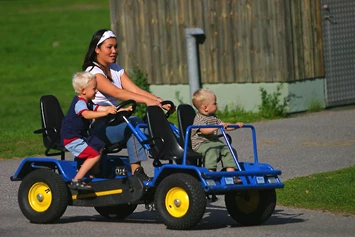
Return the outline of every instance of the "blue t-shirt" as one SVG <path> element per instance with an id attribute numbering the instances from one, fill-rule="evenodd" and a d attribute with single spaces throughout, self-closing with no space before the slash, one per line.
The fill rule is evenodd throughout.
<path id="1" fill-rule="evenodd" d="M 99 105 L 94 104 L 90 101 L 87 101 L 83 98 L 75 96 L 72 101 L 67 113 L 62 122 L 61 135 L 62 140 L 72 140 L 76 138 L 88 137 L 88 129 L 90 125 L 91 121 L 81 116 L 82 112 L 88 110 L 97 111 Z"/>

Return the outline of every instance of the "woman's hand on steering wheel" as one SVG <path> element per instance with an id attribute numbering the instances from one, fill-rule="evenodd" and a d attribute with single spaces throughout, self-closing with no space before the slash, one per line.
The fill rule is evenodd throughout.
<path id="1" fill-rule="evenodd" d="M 145 102 L 146 106 L 153 106 L 155 105 L 161 107 L 161 105 L 162 99 L 159 97 L 155 98 L 157 99 L 147 98 L 147 100 Z"/>
<path id="2" fill-rule="evenodd" d="M 165 100 L 167 101 L 163 101 L 160 97 L 158 97 L 154 104 L 145 104 L 148 106 L 158 106 L 167 111 L 165 113 L 166 118 L 169 118 L 170 115 L 175 112 L 176 109 L 174 103 L 171 101 Z M 143 116 L 143 121 L 146 122 L 147 120 L 146 115 Z M 158 99 L 159 98 L 159 101 Z"/>
<path id="3" fill-rule="evenodd" d="M 173 102 L 168 100 L 164 100 L 166 101 L 163 101 L 160 103 L 162 108 L 166 110 L 166 113 L 165 114 L 167 118 L 172 114 L 175 112 L 176 108 Z"/>

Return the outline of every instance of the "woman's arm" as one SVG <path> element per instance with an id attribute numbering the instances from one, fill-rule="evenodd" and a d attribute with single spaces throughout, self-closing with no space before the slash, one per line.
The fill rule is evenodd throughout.
<path id="1" fill-rule="evenodd" d="M 125 89 L 134 93 L 142 95 L 149 98 L 153 100 L 158 100 L 160 103 L 162 100 L 161 98 L 154 95 L 142 89 L 135 84 L 128 76 L 126 72 L 125 71 L 121 78 L 122 87 Z"/>
<path id="2" fill-rule="evenodd" d="M 142 89 L 135 84 L 128 76 L 125 71 L 121 78 L 122 87 L 125 89 L 134 93 L 142 95 L 154 101 L 152 104 L 146 104 L 149 105 L 156 105 L 161 106 L 160 102 L 161 103 L 163 100 L 163 99 Z M 173 108 L 172 109 L 170 104 L 167 104 L 161 107 L 171 112 L 172 114 L 175 110 L 175 107 Z"/>
<path id="3" fill-rule="evenodd" d="M 156 97 L 149 93 L 141 89 L 133 83 L 125 73 L 123 75 L 121 78 L 121 82 L 123 89 L 117 87 L 109 81 L 106 77 L 101 74 L 95 74 L 97 81 L 97 87 L 100 92 L 110 95 L 114 97 L 119 100 L 123 101 L 131 99 L 135 100 L 138 103 L 144 103 L 147 105 L 160 105 L 161 99 L 156 99 Z"/>
<path id="4" fill-rule="evenodd" d="M 159 103 L 163 101 L 161 97 L 156 96 L 151 93 L 144 90 L 137 86 L 129 77 L 126 72 L 124 72 L 121 78 L 121 82 L 122 86 L 124 89 L 136 94 L 138 94 L 146 97 Z"/>

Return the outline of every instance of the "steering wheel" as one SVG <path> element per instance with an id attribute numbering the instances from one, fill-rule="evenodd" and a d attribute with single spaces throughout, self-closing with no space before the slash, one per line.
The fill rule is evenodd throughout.
<path id="1" fill-rule="evenodd" d="M 170 118 L 168 117 L 175 112 L 175 106 L 173 102 L 168 100 L 164 100 L 166 101 L 162 101 L 161 104 L 163 106 L 168 104 L 169 106 L 170 104 L 170 109 L 165 111 L 167 112 L 165 113 L 166 117 L 166 118 Z"/>
<path id="2" fill-rule="evenodd" d="M 127 118 L 131 116 L 131 115 L 135 113 L 137 103 L 133 100 L 128 100 L 120 103 L 116 108 L 117 111 L 122 108 L 127 107 L 125 106 L 130 105 L 132 106 L 132 110 L 130 111 L 122 111 L 118 112 L 115 114 L 110 114 L 106 116 L 106 121 L 105 121 L 107 126 L 114 126 L 119 124 L 124 121 L 123 117 Z"/>

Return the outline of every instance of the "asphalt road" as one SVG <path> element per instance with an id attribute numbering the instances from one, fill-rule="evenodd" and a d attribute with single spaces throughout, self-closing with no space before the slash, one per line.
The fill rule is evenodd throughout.
<path id="1" fill-rule="evenodd" d="M 106 220 L 97 214 L 93 208 L 69 206 L 63 216 L 57 223 L 44 225 L 32 224 L 22 215 L 17 202 L 17 193 L 20 182 L 11 182 L 9 178 L 15 171 L 22 159 L 0 160 L 0 183 L 1 187 L 0 198 L 0 237 L 40 235 L 57 237 L 62 236 L 124 236 L 128 237 L 147 236 L 204 236 L 251 236 L 255 237 L 262 236 L 291 237 L 302 236 L 323 237 L 338 236 L 349 237 L 355 235 L 355 216 L 350 217 L 323 212 L 288 208 L 281 206 L 277 206 L 275 212 L 267 222 L 260 226 L 244 227 L 237 224 L 228 215 L 221 195 L 219 201 L 208 204 L 205 215 L 198 226 L 194 229 L 189 231 L 177 231 L 167 230 L 164 225 L 156 218 L 156 213 L 146 211 L 144 206 L 139 206 L 135 212 L 124 222 Z M 318 172 L 340 169 L 348 166 L 355 165 L 355 109 L 337 111 L 332 110 L 285 119 L 252 124 L 256 127 L 258 145 L 259 161 L 271 164 L 276 169 L 281 169 L 283 173 L 280 179 L 285 180 Z M 249 129 L 241 129 L 230 133 L 233 139 L 233 144 L 238 151 L 240 161 L 253 160 Z M 152 172 L 151 161 L 143 163 L 148 173 Z"/>

